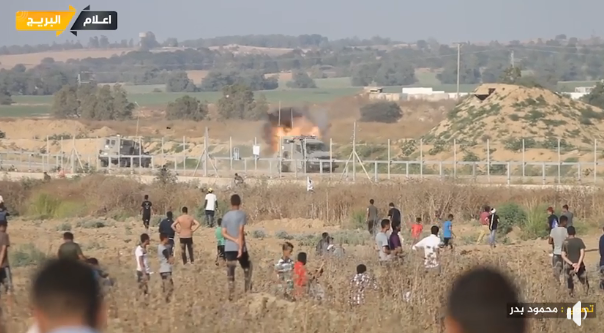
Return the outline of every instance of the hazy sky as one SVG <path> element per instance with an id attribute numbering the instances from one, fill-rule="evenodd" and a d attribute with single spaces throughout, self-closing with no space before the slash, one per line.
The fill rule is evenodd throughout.
<path id="1" fill-rule="evenodd" d="M 426 1 L 392 0 L 371 1 L 361 0 L 307 0 L 303 1 L 269 0 L 168 0 L 90 0 L 84 2 L 80 0 L 0 0 L 0 45 L 49 43 L 53 41 L 60 42 L 77 38 L 67 31 L 57 38 L 53 32 L 19 32 L 15 30 L 15 12 L 21 10 L 67 10 L 70 4 L 79 11 L 89 4 L 92 10 L 116 10 L 119 15 L 118 31 L 104 33 L 112 40 L 137 38 L 139 32 L 152 31 L 160 41 L 168 37 L 175 37 L 180 40 L 230 35 L 259 34 L 278 34 L 293 35 L 317 33 L 332 39 L 357 36 L 367 38 L 377 35 L 403 41 L 413 41 L 432 37 L 443 42 L 467 41 L 522 40 L 541 37 L 550 38 L 562 33 L 570 37 L 604 36 L 604 27 L 601 23 L 601 14 L 604 10 L 604 0 L 583 0 L 580 7 L 568 1 L 556 0 L 434 0 Z M 102 33 L 79 32 L 78 39 L 85 43 L 89 37 Z"/>

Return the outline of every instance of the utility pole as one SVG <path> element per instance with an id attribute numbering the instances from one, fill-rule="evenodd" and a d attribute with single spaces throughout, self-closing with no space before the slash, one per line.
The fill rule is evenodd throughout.
<path id="1" fill-rule="evenodd" d="M 461 52 L 460 54 L 461 47 L 461 43 L 457 43 L 457 82 L 456 86 L 457 94 L 457 99 L 459 99 L 460 95 L 460 58 Z"/>

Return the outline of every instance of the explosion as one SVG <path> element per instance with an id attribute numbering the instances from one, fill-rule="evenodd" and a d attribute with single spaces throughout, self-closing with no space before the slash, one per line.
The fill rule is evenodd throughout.
<path id="1" fill-rule="evenodd" d="M 264 139 L 270 146 L 273 153 L 278 152 L 280 144 L 280 138 L 284 136 L 299 136 L 303 135 L 316 136 L 320 138 L 324 135 L 327 129 L 326 126 L 321 127 L 311 116 L 308 111 L 291 107 L 293 108 L 283 108 L 279 110 L 274 110 L 268 114 L 268 120 L 264 127 Z"/>

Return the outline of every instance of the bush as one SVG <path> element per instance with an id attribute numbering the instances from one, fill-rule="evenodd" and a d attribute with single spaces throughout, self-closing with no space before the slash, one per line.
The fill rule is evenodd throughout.
<path id="1" fill-rule="evenodd" d="M 29 243 L 18 246 L 16 249 L 9 252 L 10 259 L 9 260 L 11 267 L 15 267 L 36 266 L 43 262 L 46 258 L 45 254 L 36 248 L 34 244 Z"/>
<path id="2" fill-rule="evenodd" d="M 497 214 L 499 215 L 500 221 L 498 227 L 498 232 L 505 234 L 510 232 L 514 226 L 522 226 L 526 224 L 527 218 L 527 214 L 525 210 L 519 205 L 515 203 L 506 203 L 501 205 L 497 209 Z"/>
<path id="3" fill-rule="evenodd" d="M 294 239 L 294 237 L 288 234 L 286 231 L 281 230 L 276 232 L 275 233 L 275 237 L 279 239 L 290 240 Z"/>
<path id="4" fill-rule="evenodd" d="M 375 102 L 361 107 L 360 112 L 361 116 L 360 121 L 363 122 L 371 122 L 392 123 L 396 123 L 403 116 L 402 111 L 400 107 L 397 103 L 393 102 Z"/>
<path id="5" fill-rule="evenodd" d="M 266 232 L 262 229 L 252 230 L 252 237 L 255 238 L 262 239 L 267 237 L 267 236 Z"/>

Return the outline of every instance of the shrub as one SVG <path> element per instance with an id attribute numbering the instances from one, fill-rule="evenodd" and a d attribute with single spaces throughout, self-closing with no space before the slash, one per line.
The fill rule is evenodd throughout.
<path id="1" fill-rule="evenodd" d="M 276 232 L 275 233 L 275 237 L 279 239 L 290 240 L 294 239 L 294 237 L 288 234 L 286 231 L 281 230 Z"/>
<path id="2" fill-rule="evenodd" d="M 527 214 L 525 210 L 519 205 L 515 203 L 506 203 L 501 205 L 497 209 L 497 214 L 499 215 L 500 221 L 498 227 L 498 232 L 505 234 L 510 232 L 514 226 L 522 226 L 526 224 L 527 218 Z"/>
<path id="3" fill-rule="evenodd" d="M 9 252 L 10 260 L 11 267 L 18 267 L 33 266 L 38 265 L 46 259 L 46 255 L 44 253 L 37 249 L 35 245 L 31 243 L 27 243 L 19 246 L 15 249 Z"/>
<path id="4" fill-rule="evenodd" d="M 361 116 L 360 121 L 363 122 L 372 122 L 391 123 L 395 123 L 401 118 L 403 114 L 401 108 L 397 103 L 393 102 L 382 102 L 377 102 L 366 105 L 360 108 L 360 112 Z"/>
<path id="5" fill-rule="evenodd" d="M 262 239 L 267 237 L 267 236 L 266 232 L 262 229 L 252 230 L 252 237 L 255 238 Z"/>

